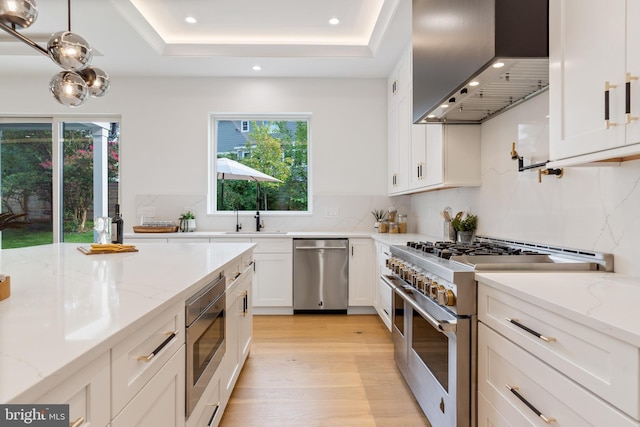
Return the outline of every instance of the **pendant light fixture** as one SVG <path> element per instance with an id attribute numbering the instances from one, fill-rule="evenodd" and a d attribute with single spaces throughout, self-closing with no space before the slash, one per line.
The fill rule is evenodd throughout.
<path id="1" fill-rule="evenodd" d="M 54 33 L 48 41 L 46 49 L 16 31 L 16 27 L 27 28 L 34 23 L 38 15 L 37 6 L 35 0 L 0 0 L 0 28 L 48 57 L 65 70 L 54 75 L 51 79 L 49 85 L 50 92 L 59 103 L 71 107 L 81 106 L 89 96 L 98 97 L 105 95 L 111 86 L 107 73 L 96 67 L 90 66 L 93 55 L 92 49 L 85 39 L 71 31 L 71 0 L 67 0 L 68 12 L 68 30 Z"/>

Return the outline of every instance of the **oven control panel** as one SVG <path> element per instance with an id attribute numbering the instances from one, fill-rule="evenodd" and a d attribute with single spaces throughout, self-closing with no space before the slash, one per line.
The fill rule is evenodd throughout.
<path id="1" fill-rule="evenodd" d="M 391 257 L 386 260 L 386 266 L 398 277 L 421 292 L 421 293 L 435 301 L 440 305 L 450 307 L 455 307 L 457 301 L 456 292 L 457 290 L 455 284 L 447 281 L 431 273 L 427 272 L 412 264 L 396 257 Z"/>

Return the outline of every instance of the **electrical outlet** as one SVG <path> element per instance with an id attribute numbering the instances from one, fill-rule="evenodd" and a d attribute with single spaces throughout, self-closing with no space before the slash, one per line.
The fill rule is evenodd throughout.
<path id="1" fill-rule="evenodd" d="M 338 217 L 339 215 L 339 209 L 337 208 L 326 208 L 325 211 L 325 216 L 328 217 Z"/>
<path id="2" fill-rule="evenodd" d="M 145 218 L 151 217 L 155 217 L 156 213 L 155 207 L 151 206 L 148 206 L 144 207 L 138 207 L 137 210 L 137 216 L 140 217 L 147 217 Z"/>

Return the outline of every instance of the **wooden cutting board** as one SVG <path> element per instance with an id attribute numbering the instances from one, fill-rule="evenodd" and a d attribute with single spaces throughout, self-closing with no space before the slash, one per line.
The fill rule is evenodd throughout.
<path id="1" fill-rule="evenodd" d="M 93 251 L 91 247 L 85 247 L 81 246 L 76 249 L 87 255 L 104 254 L 114 254 L 132 252 L 138 252 L 138 248 L 126 248 L 122 250 L 117 251 L 101 250 L 94 250 Z"/>

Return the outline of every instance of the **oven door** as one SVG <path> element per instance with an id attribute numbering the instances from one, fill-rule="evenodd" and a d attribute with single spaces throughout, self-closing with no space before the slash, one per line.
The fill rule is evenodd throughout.
<path id="1" fill-rule="evenodd" d="M 409 323 L 410 334 L 407 339 L 409 346 L 407 361 L 410 377 L 407 381 L 415 396 L 430 422 L 434 425 L 452 427 L 468 427 L 472 425 L 472 417 L 475 410 L 472 374 L 475 363 L 471 347 L 472 317 L 457 317 L 442 308 L 428 298 L 422 298 L 418 295 L 416 299 L 410 296 L 404 301 L 408 307 L 406 316 Z"/>
<path id="2" fill-rule="evenodd" d="M 224 291 L 186 330 L 187 353 L 186 362 L 186 415 L 189 416 L 215 372 L 225 353 L 225 296 Z"/>
<path id="3" fill-rule="evenodd" d="M 396 364 L 405 378 L 408 374 L 407 355 L 408 346 L 406 336 L 406 314 L 404 298 L 400 293 L 405 292 L 403 287 L 404 283 L 400 279 L 390 275 L 382 275 L 381 279 L 393 289 L 392 302 L 392 314 L 391 319 L 392 323 L 391 334 L 394 347 L 394 357 Z"/>

